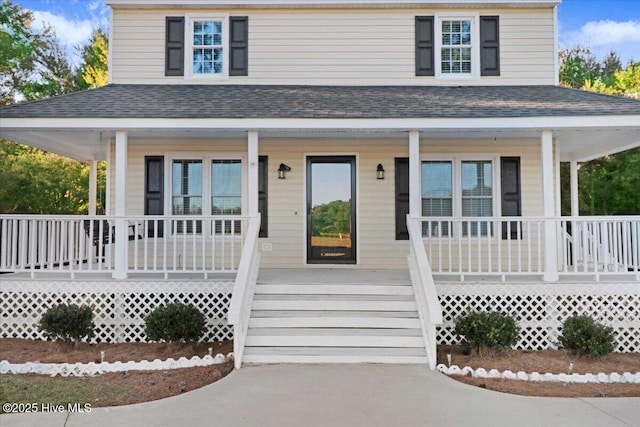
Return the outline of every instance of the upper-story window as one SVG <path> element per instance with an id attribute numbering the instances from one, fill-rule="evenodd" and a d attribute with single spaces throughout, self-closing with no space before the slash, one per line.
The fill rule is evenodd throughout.
<path id="1" fill-rule="evenodd" d="M 472 17 L 442 16 L 437 20 L 436 27 L 436 41 L 438 45 L 435 51 L 436 55 L 436 75 L 443 77 L 456 78 L 472 78 L 479 77 L 480 65 L 477 28 L 476 18 Z"/>
<path id="2" fill-rule="evenodd" d="M 223 37 L 222 32 L 223 20 L 195 20 L 193 24 L 193 74 L 207 75 L 212 74 L 222 75 L 223 71 L 223 48 L 222 41 Z"/>
<path id="3" fill-rule="evenodd" d="M 225 77 L 228 75 L 227 52 L 228 47 L 227 18 L 217 17 L 195 17 L 188 20 L 187 35 L 186 39 L 188 43 L 186 47 L 185 64 L 188 71 L 188 75 L 192 77 Z"/>
<path id="4" fill-rule="evenodd" d="M 440 65 L 442 74 L 471 74 L 472 70 L 472 45 L 471 20 L 442 20 L 441 49 L 441 58 Z"/>
<path id="5" fill-rule="evenodd" d="M 500 29 L 499 16 L 486 16 L 450 13 L 433 16 L 415 16 L 415 68 L 416 76 L 433 76 L 444 79 L 477 79 L 483 76 L 500 76 L 500 46 L 499 35 Z"/>
<path id="6" fill-rule="evenodd" d="M 225 78 L 229 76 L 248 76 L 248 16 L 240 16 L 220 17 L 199 15 L 191 16 L 166 16 L 165 57 L 165 76 L 183 76 L 187 78 Z"/>

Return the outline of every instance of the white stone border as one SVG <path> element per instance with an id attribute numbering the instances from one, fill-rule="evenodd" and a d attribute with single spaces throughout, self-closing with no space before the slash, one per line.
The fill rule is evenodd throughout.
<path id="1" fill-rule="evenodd" d="M 73 376 L 93 376 L 111 372 L 142 371 L 163 370 L 207 366 L 224 363 L 229 360 L 233 359 L 233 352 L 226 355 L 218 354 L 214 357 L 210 355 L 206 355 L 203 357 L 193 356 L 190 360 L 183 356 L 177 360 L 170 358 L 163 361 L 159 359 L 151 361 L 144 360 L 137 362 L 132 361 L 126 362 L 117 361 L 112 363 L 108 362 L 97 363 L 93 362 L 87 363 L 49 363 L 29 362 L 22 364 L 13 364 L 5 360 L 0 361 L 0 374 L 36 374 L 49 375 L 52 377 L 59 375 L 64 377 Z"/>
<path id="2" fill-rule="evenodd" d="M 624 372 L 623 374 L 615 373 L 607 374 L 603 373 L 593 374 L 589 373 L 585 374 L 566 374 L 562 373 L 558 374 L 554 374 L 548 373 L 542 374 L 535 372 L 528 374 L 522 371 L 515 373 L 509 370 L 501 372 L 496 369 L 487 370 L 483 368 L 474 369 L 467 366 L 461 368 L 456 365 L 452 365 L 448 367 L 444 364 L 439 364 L 436 368 L 438 371 L 447 375 L 470 376 L 476 378 L 499 379 L 506 379 L 536 382 L 552 382 L 575 383 L 581 384 L 590 383 L 629 383 L 640 384 L 640 371 L 633 374 L 629 372 Z"/>

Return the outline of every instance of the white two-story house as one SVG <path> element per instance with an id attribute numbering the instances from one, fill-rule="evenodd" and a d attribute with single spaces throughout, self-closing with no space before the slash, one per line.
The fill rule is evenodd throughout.
<path id="1" fill-rule="evenodd" d="M 577 172 L 579 162 L 640 146 L 640 101 L 558 87 L 557 0 L 106 0 L 111 8 L 109 84 L 103 88 L 0 108 L 0 136 L 92 164 L 92 196 L 95 200 L 96 163 L 107 160 L 107 214 L 96 216 L 94 202 L 87 217 L 1 215 L 0 255 L 3 313 L 2 336 L 38 337 L 36 317 L 14 307 L 31 303 L 42 309 L 57 301 L 75 300 L 95 306 L 100 340 L 144 340 L 142 317 L 157 305 L 180 299 L 200 307 L 210 319 L 209 338 L 235 338 L 236 366 L 244 362 L 386 362 L 435 364 L 435 342 L 453 342 L 452 319 L 469 309 L 498 310 L 515 314 L 524 330 L 518 347 L 537 349 L 553 346 L 561 320 L 576 312 L 587 312 L 617 327 L 620 351 L 639 351 L 640 317 L 638 313 L 640 270 L 640 219 L 636 217 L 578 217 Z M 559 162 L 571 163 L 573 217 L 560 217 Z"/>

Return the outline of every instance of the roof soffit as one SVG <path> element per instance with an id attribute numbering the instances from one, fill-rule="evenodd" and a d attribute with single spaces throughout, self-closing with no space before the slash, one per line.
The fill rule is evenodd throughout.
<path id="1" fill-rule="evenodd" d="M 363 7 L 384 8 L 414 8 L 418 7 L 439 8 L 529 8 L 552 8 L 559 4 L 562 0 L 437 0 L 433 1 L 425 0 L 286 0 L 185 0 L 178 1 L 174 0 L 106 0 L 106 3 L 114 9 L 138 8 L 227 8 L 231 7 L 254 8 L 359 8 Z"/>

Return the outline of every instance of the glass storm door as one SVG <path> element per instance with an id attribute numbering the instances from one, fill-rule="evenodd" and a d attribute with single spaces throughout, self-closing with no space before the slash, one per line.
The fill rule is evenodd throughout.
<path id="1" fill-rule="evenodd" d="M 356 264 L 355 183 L 355 156 L 315 156 L 307 158 L 307 262 L 311 264 Z"/>

